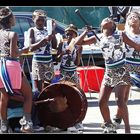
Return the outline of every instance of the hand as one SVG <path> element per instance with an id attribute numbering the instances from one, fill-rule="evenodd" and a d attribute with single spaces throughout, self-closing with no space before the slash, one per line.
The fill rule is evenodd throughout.
<path id="1" fill-rule="evenodd" d="M 52 19 L 52 30 L 55 31 L 56 25 L 57 25 L 55 19 Z"/>
<path id="2" fill-rule="evenodd" d="M 29 47 L 24 48 L 18 50 L 22 52 L 20 53 L 28 53 L 29 51 Z"/>
<path id="3" fill-rule="evenodd" d="M 121 34 L 122 37 L 121 38 L 124 43 L 128 43 L 127 42 L 129 39 L 125 33 L 126 32 L 122 32 L 122 36 Z"/>
<path id="4" fill-rule="evenodd" d="M 44 41 L 43 39 L 44 43 L 48 43 L 48 41 L 51 41 L 53 37 L 52 33 L 51 35 L 47 35 L 44 39 Z"/>
<path id="5" fill-rule="evenodd" d="M 93 27 L 89 25 L 85 25 L 85 29 L 89 32 L 93 30 L 92 28 Z"/>
<path id="6" fill-rule="evenodd" d="M 66 53 L 69 54 L 71 54 L 71 51 L 68 49 L 66 49 Z"/>

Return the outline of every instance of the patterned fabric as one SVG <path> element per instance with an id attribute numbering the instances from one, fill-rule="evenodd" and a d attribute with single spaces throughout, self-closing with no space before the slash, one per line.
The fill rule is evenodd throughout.
<path id="1" fill-rule="evenodd" d="M 107 86 L 114 87 L 118 85 L 130 85 L 131 82 L 129 73 L 125 68 L 125 55 L 126 49 L 125 45 L 121 42 L 121 38 L 120 33 L 116 32 L 111 36 L 109 36 L 107 37 L 103 35 L 101 37 L 100 46 L 102 51 L 106 66 L 105 73 L 102 83 Z"/>
<path id="2" fill-rule="evenodd" d="M 61 69 L 61 73 L 64 77 L 63 76 L 63 80 L 68 81 L 74 83 L 78 86 L 79 86 L 79 77 L 76 71 L 70 72 L 62 70 Z"/>
<path id="3" fill-rule="evenodd" d="M 10 56 L 10 47 L 9 36 L 9 32 L 5 30 L 1 29 L 0 32 L 0 54 L 3 56 Z"/>
<path id="4" fill-rule="evenodd" d="M 107 37 L 103 35 L 101 36 L 100 47 L 102 51 L 103 56 L 105 60 L 105 63 L 107 66 L 118 65 L 118 63 L 124 61 L 125 55 L 125 53 L 126 49 L 124 44 L 122 44 L 121 40 L 121 35 L 120 37 L 119 33 L 115 33 L 111 36 L 109 36 Z"/>
<path id="5" fill-rule="evenodd" d="M 127 45 L 126 44 L 127 49 L 126 54 L 126 60 L 125 58 L 126 62 L 126 68 L 129 72 L 134 73 L 140 74 L 140 52 L 131 47 Z M 127 35 L 130 39 L 136 43 L 140 44 L 140 34 L 138 35 L 131 34 L 131 35 L 127 33 Z"/>
<path id="6" fill-rule="evenodd" d="M 32 65 L 32 79 L 34 80 L 38 80 L 49 81 L 53 79 L 54 73 L 54 67 L 53 63 L 47 63 L 47 64 L 35 62 L 33 60 Z"/>
<path id="7" fill-rule="evenodd" d="M 41 54 L 42 55 L 38 54 L 34 54 L 33 57 L 33 61 L 37 62 L 46 63 L 52 62 L 52 55 L 50 54 L 51 55 L 47 55 L 43 54 L 45 55 Z"/>
<path id="8" fill-rule="evenodd" d="M 36 27 L 32 27 L 32 28 L 34 31 L 35 43 L 38 42 L 48 35 L 48 32 L 46 27 L 45 26 L 43 30 L 40 30 L 36 28 Z M 34 51 L 34 54 L 44 54 L 49 55 L 51 52 L 51 45 L 49 41 L 48 44 Z"/>
<path id="9" fill-rule="evenodd" d="M 52 63 L 52 56 L 51 51 L 52 47 L 50 42 L 48 42 L 48 44 L 34 51 L 34 53 L 32 63 L 32 79 L 35 80 L 39 80 L 48 81 L 52 80 L 52 79 L 54 75 L 54 67 Z M 32 27 L 32 28 L 34 31 L 35 43 L 38 42 L 48 35 L 48 32 L 46 27 L 45 26 L 43 30 L 39 30 L 35 27 Z"/>
<path id="10" fill-rule="evenodd" d="M 76 52 L 77 48 L 75 45 L 75 49 L 70 53 L 72 54 L 66 54 L 62 56 L 61 61 L 61 69 L 64 69 L 66 71 L 75 71 L 77 67 L 74 63 L 74 62 L 76 58 Z M 69 47 L 68 43 L 66 42 L 64 42 L 62 47 L 62 51 L 65 52 L 66 52 L 66 51 Z"/>
<path id="11" fill-rule="evenodd" d="M 126 58 L 140 59 L 140 52 L 135 50 L 135 49 L 127 45 L 126 46 L 127 50 L 126 51 Z M 131 34 L 131 35 L 127 33 L 126 34 L 130 39 L 136 43 L 140 44 L 140 34 L 138 35 Z"/>
<path id="12" fill-rule="evenodd" d="M 138 64 L 126 62 L 125 66 L 126 64 L 126 70 L 130 72 L 131 73 L 135 73 L 139 75 L 140 75 L 140 63 Z"/>
<path id="13" fill-rule="evenodd" d="M 107 69 L 106 67 L 105 74 L 103 80 L 103 84 L 111 87 L 114 87 L 118 85 L 131 85 L 131 79 L 129 73 L 126 69 L 125 65 L 121 66 L 123 67 L 112 69 Z"/>
<path id="14" fill-rule="evenodd" d="M 74 63 L 74 62 L 76 58 L 76 50 L 78 49 L 76 45 L 75 47 L 71 53 L 72 54 L 66 54 L 62 56 L 61 60 L 60 71 L 63 76 L 64 76 L 64 80 L 69 81 L 73 83 L 74 83 L 79 86 L 79 79 L 76 69 L 77 67 Z M 64 43 L 62 47 L 62 51 L 65 52 L 67 50 L 69 46 L 67 42 L 64 42 Z"/>

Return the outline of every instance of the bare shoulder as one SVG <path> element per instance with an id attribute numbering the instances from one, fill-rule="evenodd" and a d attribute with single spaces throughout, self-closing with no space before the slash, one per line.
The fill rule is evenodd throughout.
<path id="1" fill-rule="evenodd" d="M 33 27 L 32 27 L 28 29 L 29 34 L 30 33 L 34 31 Z"/>
<path id="2" fill-rule="evenodd" d="M 17 39 L 18 38 L 18 34 L 15 32 L 11 31 L 9 34 L 9 39 Z"/>

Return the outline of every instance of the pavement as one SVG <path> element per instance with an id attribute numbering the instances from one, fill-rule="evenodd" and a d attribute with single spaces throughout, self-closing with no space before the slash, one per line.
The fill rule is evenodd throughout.
<path id="1" fill-rule="evenodd" d="M 87 98 L 88 104 L 88 106 L 85 118 L 84 119 L 82 122 L 84 127 L 84 129 L 83 131 L 73 132 L 63 131 L 57 130 L 49 133 L 54 134 L 102 134 L 103 129 L 100 127 L 103 120 L 99 109 L 98 102 L 99 97 L 99 93 L 91 93 L 87 92 L 89 93 L 85 93 Z M 140 134 L 140 89 L 134 86 L 134 87 L 131 88 L 128 103 L 129 117 L 131 128 L 131 134 Z M 115 113 L 116 113 L 117 107 L 115 100 L 115 95 L 113 91 L 112 93 L 109 100 L 109 105 L 111 118 L 114 117 Z M 122 122 L 119 129 L 117 129 L 117 134 L 125 134 L 124 125 L 124 123 Z M 48 134 L 48 133 L 44 132 L 41 133 L 45 134 L 43 133 Z"/>
<path id="2" fill-rule="evenodd" d="M 60 133 L 63 134 L 98 134 L 102 134 L 103 129 L 100 127 L 103 120 L 99 109 L 98 102 L 99 97 L 99 93 L 86 93 L 86 95 L 88 102 L 88 107 L 86 115 L 83 121 L 84 131 L 79 131 L 75 133 L 64 131 L 58 132 L 58 134 Z M 140 89 L 136 87 L 132 87 L 130 91 L 130 93 L 128 103 L 129 117 L 131 128 L 131 134 L 140 134 Z M 109 104 L 111 119 L 115 115 L 117 107 L 115 100 L 115 95 L 113 91 L 110 97 Z M 119 129 L 117 129 L 117 134 L 125 134 L 124 125 L 124 123 L 122 122 Z M 53 133 L 57 133 L 57 132 L 53 132 Z"/>
<path id="3" fill-rule="evenodd" d="M 84 129 L 83 134 L 101 134 L 102 132 L 101 124 L 103 121 L 99 108 L 98 103 L 99 93 L 86 93 L 87 95 L 86 94 L 88 101 L 88 107 L 86 115 L 83 121 Z M 140 134 L 140 89 L 134 86 L 133 86 L 130 91 L 130 93 L 128 103 L 129 118 L 131 127 L 131 134 Z M 111 118 L 115 115 L 117 107 L 115 100 L 115 95 L 113 91 L 112 93 L 109 101 L 109 105 Z M 117 128 L 117 133 L 120 134 L 125 134 L 124 125 L 123 121 L 118 130 Z"/>

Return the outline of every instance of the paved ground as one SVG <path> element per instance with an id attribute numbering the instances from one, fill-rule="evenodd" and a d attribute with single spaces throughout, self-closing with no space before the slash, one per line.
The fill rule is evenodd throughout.
<path id="1" fill-rule="evenodd" d="M 72 133 L 65 131 L 59 131 L 53 132 L 51 133 L 64 134 L 80 134 L 78 133 L 87 134 L 102 134 L 102 128 L 100 127 L 103 120 L 99 109 L 98 104 L 99 93 L 86 93 L 87 98 L 88 102 L 88 107 L 86 115 L 83 121 L 84 128 L 84 132 Z M 132 87 L 130 93 L 128 104 L 129 113 L 131 128 L 131 133 L 134 134 L 140 134 L 140 89 L 136 88 L 137 87 Z M 115 99 L 115 97 L 114 93 L 112 93 L 109 101 L 109 105 L 111 116 L 112 118 L 116 112 L 116 107 L 117 109 L 116 103 L 114 99 Z M 122 123 L 120 127 L 121 128 L 117 130 L 117 134 L 124 134 L 124 124 Z M 46 131 L 45 133 L 47 134 Z"/>
<path id="2" fill-rule="evenodd" d="M 86 93 L 86 94 L 88 101 L 88 107 L 86 115 L 84 120 L 83 121 L 84 129 L 83 134 L 102 134 L 102 128 L 100 126 L 103 121 L 98 105 L 98 101 L 99 93 Z M 129 114 L 131 127 L 131 133 L 134 134 L 140 134 L 140 89 L 136 88 L 137 87 L 132 87 L 130 93 L 130 95 L 128 103 Z M 110 98 L 109 105 L 111 116 L 112 118 L 115 115 L 117 106 L 116 107 L 115 97 L 114 93 L 112 93 Z M 120 129 L 117 130 L 117 134 L 125 134 L 124 131 L 124 126 L 123 122 L 120 126 Z M 69 134 L 69 132 L 63 131 L 58 133 Z"/>
<path id="3" fill-rule="evenodd" d="M 100 126 L 103 121 L 98 105 L 98 100 L 99 94 L 97 93 L 90 93 L 92 94 L 87 93 L 88 104 L 88 108 L 86 116 L 84 120 L 83 121 L 84 127 L 85 129 L 83 133 L 86 134 L 102 133 L 102 128 Z M 132 87 L 130 93 L 130 95 L 128 103 L 129 115 L 131 127 L 131 133 L 134 134 L 140 134 L 140 89 L 136 88 L 137 87 Z M 116 107 L 117 109 L 116 103 L 114 99 L 115 99 L 115 96 L 113 92 L 110 98 L 109 105 L 111 116 L 112 118 L 116 112 Z M 121 128 L 117 130 L 117 134 L 118 133 L 124 134 L 124 124 L 122 123 L 120 127 Z"/>

